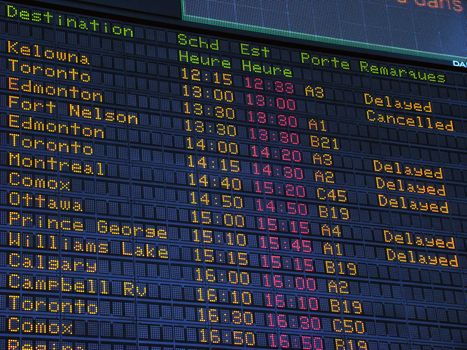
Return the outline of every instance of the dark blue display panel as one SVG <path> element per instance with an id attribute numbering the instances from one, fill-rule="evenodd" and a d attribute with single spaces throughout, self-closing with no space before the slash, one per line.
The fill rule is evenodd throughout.
<path id="1" fill-rule="evenodd" d="M 465 304 L 466 232 L 466 75 L 460 72 L 329 54 L 237 36 L 215 36 L 207 31 L 174 24 L 151 26 L 88 15 L 0 2 L 0 349 L 17 350 L 317 349 L 336 350 L 461 350 L 467 341 Z"/>
<path id="2" fill-rule="evenodd" d="M 430 60 L 460 67 L 467 68 L 466 21 L 466 3 L 460 0 L 360 0 L 352 1 L 330 0 L 280 0 L 262 1 L 228 0 L 182 0 L 183 8 L 183 19 L 220 26 L 290 37 L 328 44 L 336 47 L 359 48 L 395 53 L 407 57 Z"/>
<path id="3" fill-rule="evenodd" d="M 91 13 L 98 11 L 106 14 L 119 15 L 124 15 L 128 17 L 135 17 L 148 19 L 149 17 L 153 20 L 159 17 L 170 17 L 180 19 L 181 15 L 181 1 L 151 0 L 140 0 L 136 1 L 118 0 L 40 0 L 42 3 L 55 5 L 88 11 Z"/>

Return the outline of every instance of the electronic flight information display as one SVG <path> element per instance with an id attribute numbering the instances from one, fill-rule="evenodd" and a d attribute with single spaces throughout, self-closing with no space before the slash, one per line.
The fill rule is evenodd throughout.
<path id="1" fill-rule="evenodd" d="M 173 19 L 155 22 L 118 18 L 93 12 L 0 1 L 0 348 L 4 350 L 166 350 L 171 349 L 456 350 L 467 349 L 466 295 L 466 155 L 467 75 L 461 71 L 321 50 L 274 39 L 256 38 Z"/>

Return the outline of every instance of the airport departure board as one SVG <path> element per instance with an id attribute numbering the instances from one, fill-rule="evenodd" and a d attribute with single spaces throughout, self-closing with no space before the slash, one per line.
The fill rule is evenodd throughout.
<path id="1" fill-rule="evenodd" d="M 463 350 L 467 343 L 466 288 L 467 75 L 461 70 L 320 50 L 284 40 L 261 38 L 176 20 L 151 22 L 83 11 L 0 1 L 0 350 L 139 350 L 264 349 L 349 350 Z"/>

